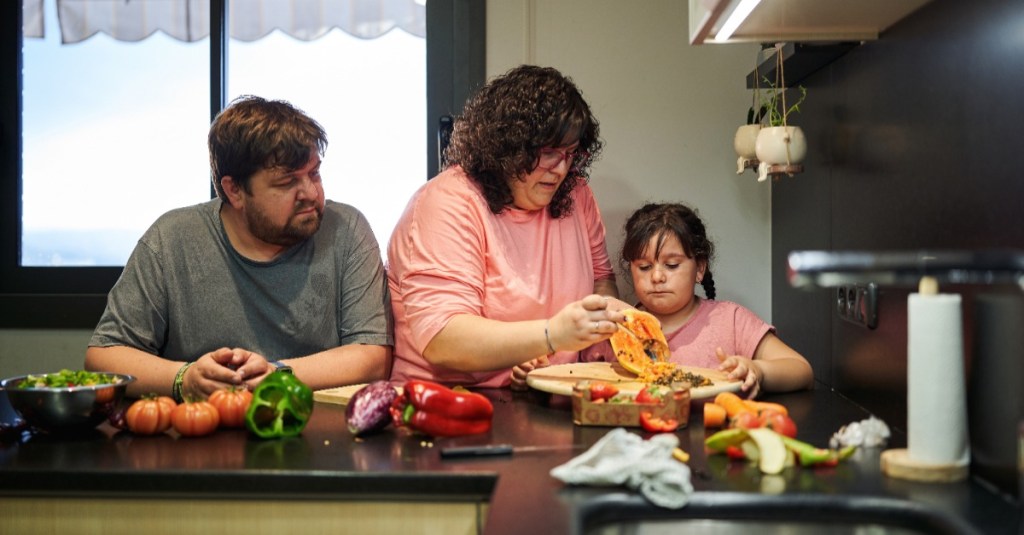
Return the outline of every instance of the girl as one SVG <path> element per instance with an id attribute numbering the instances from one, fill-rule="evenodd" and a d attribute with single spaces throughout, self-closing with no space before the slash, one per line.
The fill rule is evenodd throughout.
<path id="1" fill-rule="evenodd" d="M 630 273 L 640 309 L 650 312 L 659 319 L 672 353 L 672 361 L 684 365 L 719 369 L 728 372 L 730 379 L 742 381 L 742 391 L 752 398 L 764 392 L 780 392 L 811 388 L 813 384 L 812 368 L 806 359 L 783 342 L 775 333 L 775 329 L 745 307 L 728 301 L 715 301 L 715 288 L 710 266 L 714 246 L 707 238 L 704 225 L 695 211 L 681 204 L 647 204 L 631 215 L 625 226 L 625 237 L 621 253 L 621 265 Z M 695 295 L 695 286 L 700 282 L 707 299 Z"/>

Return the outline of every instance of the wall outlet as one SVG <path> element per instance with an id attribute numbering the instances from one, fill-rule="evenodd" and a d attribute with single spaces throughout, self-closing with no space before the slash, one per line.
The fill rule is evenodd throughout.
<path id="1" fill-rule="evenodd" d="M 878 294 L 878 286 L 872 282 L 866 285 L 847 285 L 838 287 L 836 293 L 836 308 L 840 318 L 853 323 L 864 326 L 870 329 L 876 329 L 878 322 L 877 304 Z"/>

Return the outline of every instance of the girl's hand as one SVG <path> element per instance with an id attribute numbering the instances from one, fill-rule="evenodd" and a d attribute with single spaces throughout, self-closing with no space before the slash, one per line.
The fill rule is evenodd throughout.
<path id="1" fill-rule="evenodd" d="M 510 386 L 512 390 L 519 391 L 524 391 L 528 389 L 526 378 L 529 372 L 535 369 L 545 367 L 550 365 L 547 355 L 537 358 L 513 367 L 511 374 L 511 382 Z"/>
<path id="2" fill-rule="evenodd" d="M 760 394 L 763 377 L 763 371 L 759 365 L 753 360 L 737 355 L 727 356 L 723 350 L 719 347 L 716 351 L 716 355 L 721 363 L 718 369 L 728 373 L 728 379 L 735 381 L 742 381 L 741 390 L 746 393 L 749 399 L 754 399 Z"/>

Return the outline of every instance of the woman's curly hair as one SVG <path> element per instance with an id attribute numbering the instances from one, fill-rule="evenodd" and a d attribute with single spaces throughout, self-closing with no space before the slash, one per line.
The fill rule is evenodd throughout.
<path id="1" fill-rule="evenodd" d="M 631 261 L 642 258 L 652 237 L 658 236 L 654 257 L 658 257 L 667 237 L 675 234 L 689 258 L 705 263 L 705 270 L 701 284 L 708 299 L 715 299 L 715 285 L 710 266 L 714 253 L 714 244 L 708 239 L 705 226 L 696 211 L 682 204 L 676 203 L 659 204 L 655 203 L 647 203 L 631 215 L 624 226 L 625 236 L 621 251 L 620 262 L 628 275 Z"/>
<path id="2" fill-rule="evenodd" d="M 491 211 L 497 215 L 512 205 L 513 199 L 510 181 L 528 174 L 536 168 L 541 148 L 567 146 L 579 141 L 577 156 L 547 209 L 553 218 L 565 217 L 573 211 L 571 192 L 581 180 L 588 181 L 590 165 L 602 151 L 603 143 L 599 138 L 599 124 L 573 81 L 555 69 L 523 64 L 495 78 L 478 91 L 466 104 L 462 114 L 455 122 L 450 143 L 444 154 L 446 163 L 460 165 L 470 178 L 480 185 Z"/>

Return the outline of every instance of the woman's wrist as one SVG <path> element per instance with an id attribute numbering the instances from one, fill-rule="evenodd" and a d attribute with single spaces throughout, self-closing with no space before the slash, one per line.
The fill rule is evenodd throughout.
<path id="1" fill-rule="evenodd" d="M 546 320 L 544 329 L 545 341 L 547 346 L 548 352 L 547 354 L 550 355 L 556 353 L 556 350 L 552 342 L 550 334 L 550 319 Z"/>

